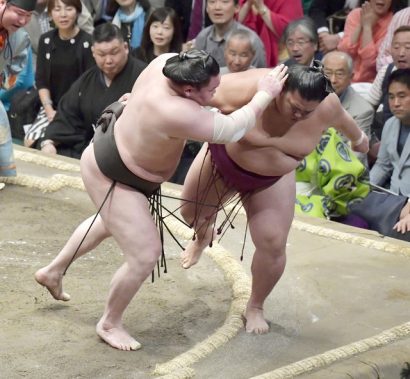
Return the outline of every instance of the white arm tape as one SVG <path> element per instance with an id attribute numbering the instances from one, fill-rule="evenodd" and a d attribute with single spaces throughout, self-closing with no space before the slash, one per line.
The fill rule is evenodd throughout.
<path id="1" fill-rule="evenodd" d="M 235 142 L 241 139 L 246 133 L 246 132 L 256 125 L 256 118 L 260 115 L 270 102 L 272 98 L 269 94 L 264 91 L 258 91 L 253 98 L 250 103 L 228 115 L 217 113 L 214 116 L 214 130 L 212 142 L 215 143 L 224 143 Z"/>
<path id="2" fill-rule="evenodd" d="M 366 135 L 363 131 L 362 129 L 361 131 L 361 135 L 358 139 L 351 142 L 352 147 L 355 147 L 361 144 L 364 140 L 366 136 Z"/>

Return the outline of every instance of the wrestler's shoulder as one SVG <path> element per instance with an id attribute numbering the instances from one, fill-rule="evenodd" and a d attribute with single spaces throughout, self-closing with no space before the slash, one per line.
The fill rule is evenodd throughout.
<path id="1" fill-rule="evenodd" d="M 321 102 L 317 108 L 316 112 L 315 113 L 321 118 L 329 119 L 333 119 L 339 117 L 339 113 L 338 111 L 342 109 L 342 107 L 340 101 L 338 97 L 335 93 L 331 93 L 323 100 Z"/>

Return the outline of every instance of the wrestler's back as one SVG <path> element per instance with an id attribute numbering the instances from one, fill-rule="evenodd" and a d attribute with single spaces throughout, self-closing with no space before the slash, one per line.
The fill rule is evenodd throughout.
<path id="1" fill-rule="evenodd" d="M 169 87 L 166 79 L 161 73 L 166 59 L 173 55 L 165 54 L 156 59 L 144 70 L 135 83 L 130 97 L 122 115 L 115 126 L 115 136 L 120 155 L 126 166 L 135 174 L 147 180 L 155 182 L 163 182 L 171 177 L 177 166 L 184 147 L 185 141 L 181 139 L 169 137 L 166 130 L 171 121 L 169 113 L 173 111 L 176 96 Z"/>

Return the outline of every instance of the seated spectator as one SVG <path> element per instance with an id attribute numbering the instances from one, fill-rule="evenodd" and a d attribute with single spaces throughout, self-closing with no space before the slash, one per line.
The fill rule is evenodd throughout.
<path id="1" fill-rule="evenodd" d="M 220 68 L 220 75 L 224 74 L 245 71 L 253 67 L 251 64 L 255 55 L 255 51 L 253 35 L 247 30 L 241 29 L 234 31 L 228 36 L 224 51 L 224 55 L 226 66 Z"/>
<path id="2" fill-rule="evenodd" d="M 267 66 L 272 67 L 277 65 L 279 53 L 279 42 L 286 26 L 292 21 L 303 17 L 303 12 L 301 0 L 240 0 L 240 9 L 237 20 L 255 31 L 261 38 L 265 47 Z"/>
<path id="3" fill-rule="evenodd" d="M 132 55 L 141 60 L 147 63 L 149 63 L 159 55 L 164 53 L 175 52 L 179 53 L 182 49 L 182 38 L 179 20 L 177 15 L 173 9 L 168 7 L 162 7 L 154 10 L 149 17 L 145 26 L 140 47 L 132 51 Z"/>
<path id="4" fill-rule="evenodd" d="M 351 205 L 351 213 L 364 219 L 368 224 L 370 229 L 375 230 L 383 235 L 404 240 L 410 241 L 410 207 L 408 200 L 410 192 L 410 68 L 395 70 L 391 75 L 388 82 L 388 88 L 390 108 L 394 116 L 387 121 L 382 133 L 381 144 L 376 161 L 370 172 L 370 184 L 375 188 L 362 202 Z M 383 192 L 379 191 L 384 188 Z"/>
<path id="5" fill-rule="evenodd" d="M 392 0 L 371 0 L 365 2 L 360 8 L 356 8 L 351 11 L 347 17 L 344 32 L 344 36 L 338 45 L 338 49 L 347 53 L 353 58 L 354 64 L 354 71 L 353 82 L 372 82 L 376 75 L 376 60 L 379 47 L 387 31 L 388 26 L 393 16 L 392 9 Z"/>
<path id="6" fill-rule="evenodd" d="M 17 76 L 16 83 L 12 88 L 8 89 L 0 89 L 0 100 L 8 113 L 11 99 L 15 93 L 21 90 L 25 90 L 34 87 L 34 73 L 32 59 L 32 50 L 30 46 L 28 49 L 27 62 L 24 66 L 22 70 Z"/>
<path id="7" fill-rule="evenodd" d="M 32 13 L 31 21 L 25 26 L 25 28 L 30 37 L 33 54 L 33 61 L 34 69 L 36 64 L 39 40 L 41 35 L 47 32 L 53 28 L 51 24 L 52 23 L 47 8 L 47 0 L 37 0 L 35 9 Z M 88 10 L 85 6 L 82 6 L 80 15 L 79 15 L 77 23 L 80 29 L 90 34 L 91 34 L 94 28 L 93 24 L 93 20 Z"/>
<path id="8" fill-rule="evenodd" d="M 48 11 L 56 28 L 44 34 L 40 37 L 37 60 L 36 76 L 36 85 L 42 105 L 38 116 L 27 132 L 24 142 L 25 146 L 34 146 L 37 140 L 44 135 L 44 130 L 54 117 L 58 103 L 62 96 L 79 76 L 95 63 L 91 53 L 91 35 L 81 30 L 76 23 L 82 8 L 81 0 L 49 0 L 48 5 Z"/>
<path id="9" fill-rule="evenodd" d="M 294 64 L 300 64 L 310 66 L 315 58 L 316 59 L 321 60 L 321 54 L 317 51 L 318 43 L 318 37 L 314 23 L 310 18 L 306 17 L 291 22 L 286 28 L 283 34 L 283 38 L 289 57 L 289 59 L 284 62 L 285 65 L 290 66 Z"/>
<path id="10" fill-rule="evenodd" d="M 93 33 L 93 43 L 92 50 L 97 66 L 92 67 L 73 83 L 69 90 L 62 98 L 58 106 L 57 114 L 46 130 L 45 136 L 41 144 L 41 150 L 47 153 L 64 155 L 79 159 L 83 151 L 94 135 L 94 126 L 104 108 L 116 101 L 125 93 L 130 92 L 137 78 L 146 66 L 144 63 L 130 56 L 128 47 L 119 28 L 110 23 L 105 23 L 96 27 Z"/>
<path id="11" fill-rule="evenodd" d="M 395 70 L 390 76 L 388 83 L 389 106 L 394 116 L 387 121 L 382 132 L 381 143 L 377 159 L 370 172 L 370 183 L 389 189 L 393 193 L 410 197 L 410 138 L 408 138 L 410 131 L 410 68 Z"/>
<path id="12" fill-rule="evenodd" d="M 398 12 L 394 14 L 394 15 L 390 23 L 386 34 L 379 48 L 377 59 L 376 61 L 377 71 L 381 69 L 384 66 L 393 62 L 393 60 L 390 49 L 394 33 L 400 26 L 406 26 L 410 25 L 410 7 L 406 7 Z"/>
<path id="13" fill-rule="evenodd" d="M 351 87 L 351 80 L 353 76 L 353 62 L 351 57 L 346 53 L 338 51 L 334 51 L 326 54 L 323 59 L 324 73 L 330 79 L 333 89 L 338 96 L 344 109 L 349 113 L 356 122 L 360 129 L 370 138 L 370 130 L 374 115 L 374 111 L 370 104 Z M 361 153 L 355 153 L 359 159 L 366 168 L 368 167 L 367 160 L 367 154 Z"/>
<path id="14" fill-rule="evenodd" d="M 384 66 L 379 71 L 368 93 L 366 98 L 376 110 L 382 104 L 382 110 L 378 114 L 377 121 L 373 123 L 372 130 L 375 134 L 376 140 L 380 140 L 383 126 L 386 121 L 393 115 L 389 107 L 388 94 L 388 88 L 387 84 L 391 73 L 397 69 L 410 68 L 410 25 L 406 25 L 398 28 L 394 33 L 392 43 L 389 49 L 393 58 L 393 62 Z"/>
<path id="15" fill-rule="evenodd" d="M 131 0 L 127 1 L 117 0 L 111 0 L 109 5 L 111 11 L 116 10 L 112 20 L 112 23 L 120 28 L 123 34 L 125 40 L 129 45 L 131 50 L 140 46 L 144 27 L 146 21 L 150 12 L 150 4 L 148 0 Z"/>
<path id="16" fill-rule="evenodd" d="M 309 9 L 308 15 L 314 20 L 319 37 L 319 50 L 324 54 L 330 51 L 336 50 L 338 44 L 343 36 L 344 32 L 345 19 L 346 19 L 348 13 L 359 5 L 359 0 L 334 0 L 330 1 L 324 0 L 313 0 Z"/>
<path id="17" fill-rule="evenodd" d="M 266 67 L 266 59 L 264 46 L 258 35 L 253 31 L 235 20 L 234 17 L 238 9 L 238 0 L 207 0 L 206 10 L 213 24 L 205 28 L 199 33 L 194 42 L 196 48 L 207 52 L 213 56 L 218 63 L 220 67 L 226 66 L 224 55 L 226 40 L 229 34 L 235 30 L 242 29 L 250 31 L 254 37 L 256 50 L 255 56 L 251 64 L 256 67 Z"/>

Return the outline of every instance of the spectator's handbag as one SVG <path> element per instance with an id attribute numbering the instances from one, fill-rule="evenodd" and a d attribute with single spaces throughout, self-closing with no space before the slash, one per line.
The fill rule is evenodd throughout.
<path id="1" fill-rule="evenodd" d="M 369 229 L 377 231 L 382 235 L 409 241 L 410 239 L 410 233 L 406 233 L 404 234 L 396 232 L 392 227 L 399 221 L 401 210 L 406 204 L 408 200 L 407 196 L 397 195 L 387 191 L 385 192 L 381 192 L 377 190 L 372 190 L 362 201 L 350 204 L 349 206 L 351 213 L 365 219 L 369 226 Z"/>
<path id="2" fill-rule="evenodd" d="M 37 89 L 32 88 L 17 91 L 11 98 L 10 103 L 10 108 L 8 113 L 12 137 L 23 141 L 25 134 L 24 126 L 32 124 L 36 118 L 41 106 L 41 104 Z"/>

